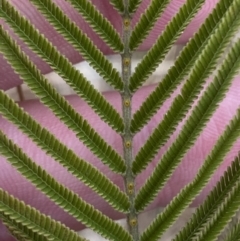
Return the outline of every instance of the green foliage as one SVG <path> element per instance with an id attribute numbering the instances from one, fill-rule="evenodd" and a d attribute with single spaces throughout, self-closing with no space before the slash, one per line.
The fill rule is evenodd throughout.
<path id="1" fill-rule="evenodd" d="M 218 74 L 212 83 L 208 87 L 197 104 L 194 108 L 191 115 L 190 115 L 178 136 L 164 155 L 155 168 L 152 174 L 140 190 L 135 202 L 135 206 L 137 210 L 141 210 L 156 196 L 158 192 L 164 185 L 180 162 L 187 150 L 191 147 L 218 106 L 223 99 L 240 64 L 240 41 L 232 49 L 232 50 L 221 67 Z M 187 81 L 182 90 L 191 89 L 191 84 Z M 184 91 L 181 96 L 184 98 Z M 235 137 L 236 138 L 238 137 L 237 133 Z"/>
<path id="2" fill-rule="evenodd" d="M 120 173 L 124 172 L 126 168 L 124 163 L 122 159 L 117 152 L 110 147 L 90 126 L 79 114 L 75 112 L 73 108 L 63 97 L 59 95 L 53 87 L 49 84 L 44 76 L 38 71 L 36 67 L 28 58 L 18 47 L 17 45 L 1 27 L 0 29 L 1 50 L 5 55 L 5 57 L 15 70 L 25 81 L 33 92 L 41 99 L 44 104 L 50 108 L 57 117 L 67 125 L 70 129 L 76 133 L 76 136 L 82 140 L 84 144 L 90 148 L 94 154 L 100 158 L 104 164 L 108 164 L 110 168 L 115 171 Z"/>
<path id="3" fill-rule="evenodd" d="M 165 0 L 161 1 L 161 5 L 159 7 L 159 0 L 153 0 L 149 6 L 145 11 L 145 12 L 141 17 L 137 25 L 135 26 L 131 36 L 129 45 L 131 50 L 135 50 L 142 41 L 144 39 L 145 39 L 148 34 L 151 30 L 158 19 L 160 15 L 164 10 L 168 4 L 169 4 L 170 0 Z"/>
<path id="4" fill-rule="evenodd" d="M 30 48 L 49 64 L 73 89 L 76 93 L 88 103 L 96 112 L 99 116 L 117 131 L 122 133 L 123 129 L 123 121 L 121 117 L 117 112 L 104 98 L 88 81 L 81 73 L 74 68 L 67 58 L 60 54 L 54 46 L 42 35 L 38 32 L 34 26 L 17 12 L 6 0 L 2 0 L 2 5 L 0 9 L 0 14 L 23 40 L 28 44 Z"/>
<path id="5" fill-rule="evenodd" d="M 185 29 L 200 8 L 203 4 L 205 0 L 188 0 L 174 17 L 171 21 L 166 27 L 163 33 L 159 37 L 155 43 L 137 66 L 133 74 L 130 79 L 129 90 L 134 93 L 146 80 L 154 71 L 157 67 L 163 60 L 169 50 L 180 35 Z M 142 23 L 140 21 L 139 25 Z"/>
<path id="6" fill-rule="evenodd" d="M 180 94 L 176 97 L 171 106 L 170 109 L 155 129 L 147 141 L 136 156 L 133 165 L 133 172 L 136 174 L 146 167 L 146 165 L 150 162 L 157 152 L 162 145 L 168 140 L 171 135 L 175 130 L 180 121 L 184 118 L 191 107 L 194 101 L 200 92 L 204 85 L 212 70 L 216 68 L 217 62 L 227 44 L 236 31 L 237 27 L 240 23 L 240 14 L 236 11 L 234 15 L 231 7 L 227 13 L 228 21 L 223 21 L 216 30 L 209 40 L 209 42 L 203 50 L 195 64 L 196 65 L 192 68 L 192 72 L 182 89 Z M 237 8 L 240 12 L 240 3 Z M 231 55 L 228 60 L 229 62 L 231 59 Z M 224 36 L 223 33 L 228 32 Z"/>
<path id="7" fill-rule="evenodd" d="M 114 7 L 115 9 L 119 11 L 119 13 L 123 13 L 124 11 L 124 7 L 125 9 L 124 5 L 123 0 L 110 0 L 110 2 Z"/>
<path id="8" fill-rule="evenodd" d="M 240 223 L 238 218 L 233 218 L 233 220 L 229 223 L 229 227 L 226 230 L 226 235 L 225 233 L 219 236 L 218 241 L 239 241 L 240 239 Z"/>
<path id="9" fill-rule="evenodd" d="M 4 223 L 6 223 L 9 229 L 11 229 L 13 233 L 18 235 L 22 240 L 54 240 L 54 241 L 67 239 L 74 241 L 87 241 L 81 238 L 74 232 L 59 222 L 55 221 L 49 217 L 46 216 L 35 209 L 29 206 L 10 195 L 5 191 L 0 188 L 0 216 Z"/>
<path id="10" fill-rule="evenodd" d="M 30 0 L 46 18 L 53 26 L 58 32 L 62 34 L 64 38 L 76 48 L 89 63 L 103 78 L 107 82 L 111 85 L 116 89 L 121 91 L 123 88 L 123 83 L 121 79 L 120 75 L 116 69 L 114 69 L 112 65 L 103 54 L 86 35 L 79 29 L 75 23 L 71 22 L 71 20 L 63 13 L 59 7 L 50 0 Z"/>
<path id="11" fill-rule="evenodd" d="M 36 186 L 36 188 L 40 190 L 53 201 L 74 217 L 79 221 L 86 225 L 90 227 L 94 230 L 98 232 L 103 236 L 111 240 L 123 240 L 130 241 L 131 239 L 130 235 L 118 224 L 115 223 L 107 217 L 95 209 L 84 201 L 76 194 L 71 191 L 67 188 L 62 185 L 58 182 L 39 166 L 37 165 L 18 148 L 12 141 L 8 139 L 0 131 L 0 153 L 5 156 L 12 165 L 24 176 Z"/>
<path id="12" fill-rule="evenodd" d="M 234 188 L 239 185 L 240 169 L 240 159 L 239 155 L 221 178 L 202 205 L 199 206 L 195 212 L 190 220 L 176 237 L 173 241 L 185 240 L 188 241 L 194 239 L 201 231 L 207 224 L 209 220 L 216 217 L 214 214 L 219 207 L 223 204 L 228 197 L 230 192 Z"/>
<path id="13" fill-rule="evenodd" d="M 129 4 L 128 8 L 129 14 L 131 14 L 135 13 L 135 12 L 139 6 L 141 4 L 142 0 L 129 0 L 129 1 L 128 5 Z"/>
<path id="14" fill-rule="evenodd" d="M 123 51 L 123 44 L 121 39 L 119 35 L 108 20 L 88 1 L 86 0 L 66 0 L 71 3 L 73 7 L 79 11 L 84 18 L 90 25 L 99 35 L 112 49 L 116 51 L 121 52 Z M 121 10 L 123 6 L 122 4 L 121 8 Z"/>
<path id="15" fill-rule="evenodd" d="M 208 40 L 214 33 L 216 36 L 216 29 L 220 29 L 220 23 L 223 28 L 223 22 L 227 23 L 225 19 L 228 13 L 228 17 L 232 15 L 236 16 L 239 11 L 239 1 L 220 1 L 216 7 L 213 11 L 208 17 L 198 31 L 193 37 L 187 44 L 181 52 L 174 64 L 169 70 L 166 76 L 161 80 L 156 88 L 147 98 L 136 112 L 133 117 L 131 121 L 131 132 L 134 133 L 141 130 L 141 129 L 150 119 L 157 111 L 162 105 L 166 99 L 170 97 L 170 96 L 179 84 L 183 82 L 184 78 L 188 75 L 193 66 L 197 66 L 195 65 L 199 62 L 195 61 L 200 58 L 202 50 L 212 43 Z M 237 28 L 237 23 L 235 28 Z"/>
<path id="16" fill-rule="evenodd" d="M 48 131 L 44 128 L 38 123 L 29 115 L 22 110 L 16 103 L 7 96 L 4 92 L 0 91 L 0 113 L 6 118 L 13 123 L 26 134 L 35 141 L 35 143 L 45 151 L 49 155 L 65 167 L 67 168 L 67 170 L 88 186 L 90 187 L 111 204 L 116 209 L 126 213 L 129 207 L 129 202 L 126 195 L 120 191 L 118 187 L 112 183 L 109 179 L 100 172 L 93 166 L 87 162 L 79 158 L 73 151 L 69 149 L 64 145 Z"/>
<path id="17" fill-rule="evenodd" d="M 157 240 L 163 233 L 176 219 L 180 215 L 183 210 L 189 206 L 189 205 L 200 192 L 207 183 L 213 173 L 223 160 L 224 157 L 228 152 L 233 144 L 240 135 L 240 109 L 237 114 L 226 128 L 224 132 L 220 137 L 211 153 L 204 162 L 204 163 L 198 172 L 195 179 L 181 190 L 178 195 L 174 197 L 172 201 L 167 206 L 164 211 L 157 216 L 153 221 L 149 227 L 142 235 L 141 241 L 153 240 Z M 161 229 L 158 228 L 161 227 Z"/>
<path id="18" fill-rule="evenodd" d="M 163 212 L 157 215 L 141 236 L 138 227 L 138 215 L 160 192 L 189 149 L 193 145 L 223 99 L 240 67 L 240 39 L 229 48 L 229 43 L 240 26 L 240 0 L 220 0 L 216 7 L 193 37 L 184 48 L 172 67 L 150 95 L 146 99 L 132 117 L 132 96 L 142 85 L 164 59 L 167 53 L 205 2 L 204 0 L 187 0 L 158 37 L 155 43 L 136 67 L 135 72 L 131 74 L 131 54 L 142 43 L 170 2 L 169 0 L 158 1 L 152 0 L 132 31 L 130 22 L 142 1 L 138 0 L 108 0 L 122 17 L 122 38 L 105 16 L 89 0 L 67 0 L 110 48 L 122 56 L 122 75 L 117 71 L 89 37 L 74 23 L 66 15 L 52 0 L 30 0 L 59 34 L 63 36 L 103 78 L 120 93 L 122 101 L 122 117 L 114 108 L 89 82 L 52 43 L 12 6 L 9 0 L 0 0 L 0 16 L 25 43 L 69 84 L 73 89 L 96 113 L 106 123 L 122 137 L 123 155 L 114 150 L 90 125 L 68 102 L 64 97 L 60 96 L 7 32 L 3 26 L 0 27 L 0 52 L 20 77 L 40 99 L 78 138 L 88 149 L 114 172 L 121 175 L 125 185 L 124 192 L 106 176 L 86 160 L 82 159 L 21 108 L 2 91 L 0 91 L 0 114 L 14 124 L 46 153 L 68 170 L 75 177 L 93 190 L 115 209 L 127 216 L 128 230 L 123 228 L 68 188 L 58 182 L 32 159 L 0 130 L 0 154 L 28 180 L 56 204 L 73 217 L 109 240 L 116 241 L 157 241 L 204 188 L 240 135 L 240 108 L 228 124 L 192 181 L 185 186 L 180 191 L 165 208 Z M 240 208 L 240 154 L 227 170 L 202 205 L 198 207 L 192 218 L 176 236 L 174 241 L 199 240 L 203 241 L 213 240 L 226 241 L 239 240 L 239 222 L 232 224 L 231 220 Z M 0 218 L 11 234 L 19 240 L 45 241 L 49 240 L 70 241 L 84 240 L 77 233 L 12 196 L 0 188 Z M 152 132 L 137 154 L 133 157 L 133 138 L 147 123 L 181 83 L 183 87 L 162 119 L 154 128 Z M 135 190 L 137 175 L 144 171 L 161 147 L 167 142 L 179 123 L 186 117 L 189 112 L 188 117 L 169 149 L 165 152 L 144 184 L 139 190 Z M 217 68 L 219 63 L 218 72 L 208 86 L 204 89 L 207 80 Z M 219 59 L 227 48 L 228 53 L 220 65 Z M 224 239 L 221 233 L 225 228 Z M 197 102 L 191 110 L 193 103 Z"/>

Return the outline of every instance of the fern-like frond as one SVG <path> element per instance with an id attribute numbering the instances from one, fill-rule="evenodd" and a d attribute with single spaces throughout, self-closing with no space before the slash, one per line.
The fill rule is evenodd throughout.
<path id="1" fill-rule="evenodd" d="M 219 166 L 222 162 L 225 156 L 230 150 L 235 141 L 239 138 L 240 134 L 240 109 L 238 109 L 237 113 L 232 120 L 218 140 L 212 151 L 203 164 L 198 173 L 196 177 L 190 184 L 186 185 L 172 201 L 167 206 L 162 213 L 157 216 L 150 225 L 144 232 L 142 236 L 141 241 L 150 241 L 157 240 L 163 233 L 179 216 L 184 209 L 189 206 L 189 205 L 205 186 L 211 177 L 214 172 Z"/>
<path id="2" fill-rule="evenodd" d="M 0 0 L 0 15 L 14 30 L 32 50 L 36 53 L 43 59 L 72 87 L 75 92 L 89 104 L 101 118 L 105 121 L 114 129 L 119 132 L 122 132 L 124 127 L 123 125 L 123 121 L 120 115 L 105 99 L 87 80 L 79 71 L 74 68 L 67 58 L 60 54 L 54 46 L 42 35 L 38 32 L 34 26 L 17 12 L 14 7 L 11 6 L 8 1 L 4 0 Z"/>
<path id="3" fill-rule="evenodd" d="M 185 226 L 177 235 L 172 241 L 191 241 L 201 232 L 203 228 L 214 215 L 216 210 L 220 207 L 231 190 L 240 183 L 240 156 L 238 156 L 224 174 L 211 192 L 206 199 L 203 204 L 198 207 L 189 222 Z"/>
<path id="4" fill-rule="evenodd" d="M 129 4 L 128 9 L 129 14 L 134 14 L 139 6 L 141 4 L 142 0 L 129 0 Z"/>
<path id="5" fill-rule="evenodd" d="M 124 5 L 123 0 L 109 0 L 112 6 L 121 14 L 123 13 L 125 8 Z"/>
<path id="6" fill-rule="evenodd" d="M 216 7 L 211 14 L 210 14 L 201 27 L 191 40 L 188 43 L 181 52 L 174 65 L 169 70 L 166 76 L 160 82 L 156 88 L 143 103 L 139 110 L 136 111 L 131 122 L 131 132 L 135 133 L 141 129 L 159 109 L 166 99 L 169 98 L 177 86 L 189 73 L 192 67 L 198 62 L 195 61 L 201 57 L 200 54 L 206 46 L 212 44 L 207 40 L 213 35 L 216 30 L 224 26 L 219 24 L 224 21 L 223 18 L 228 12 L 228 16 L 235 12 L 234 11 L 238 12 L 240 8 L 239 0 L 220 0 Z M 237 14 L 233 14 L 234 16 Z"/>
<path id="7" fill-rule="evenodd" d="M 89 63 L 104 79 L 107 82 L 117 90 L 122 91 L 123 89 L 123 83 L 121 79 L 120 74 L 112 65 L 109 61 L 87 36 L 87 35 L 82 32 L 75 23 L 70 20 L 62 11 L 59 7 L 50 0 L 30 0 L 37 8 L 46 18 L 53 27 L 70 43 L 79 51 L 80 51 L 82 55 Z"/>
<path id="8" fill-rule="evenodd" d="M 170 23 L 166 27 L 163 33 L 159 37 L 156 42 L 153 46 L 148 52 L 137 66 L 134 73 L 130 78 L 129 88 L 131 92 L 134 92 L 140 87 L 163 60 L 165 56 L 171 47 L 187 26 L 203 4 L 205 0 L 188 0 L 180 9 L 176 16 L 174 16 Z"/>
<path id="9" fill-rule="evenodd" d="M 6 228 L 7 228 L 9 233 L 18 241 L 47 241 L 47 238 L 41 235 L 36 234 L 38 233 L 33 233 L 33 231 L 29 229 L 28 229 L 20 223 L 15 222 L 15 221 L 10 219 L 7 215 L 5 215 L 2 213 L 0 213 L 0 217 L 2 222 Z"/>
<path id="10" fill-rule="evenodd" d="M 240 3 L 239 6 L 239 11 L 236 11 L 234 15 L 231 10 L 227 15 L 226 20 L 221 25 L 214 35 L 213 34 L 209 42 L 197 61 L 188 80 L 183 87 L 181 93 L 176 97 L 167 113 L 164 117 L 162 122 L 160 122 L 144 145 L 140 150 L 135 159 L 133 163 L 133 172 L 136 174 L 143 170 L 152 159 L 158 151 L 160 147 L 164 144 L 175 130 L 179 122 L 184 118 L 188 111 L 191 107 L 196 97 L 200 92 L 207 78 L 212 71 L 217 65 L 217 61 L 221 55 L 224 49 L 228 44 L 240 23 Z"/>
<path id="11" fill-rule="evenodd" d="M 20 49 L 15 42 L 11 40 L 10 36 L 1 27 L 0 30 L 0 50 L 4 55 L 7 60 L 15 71 L 27 84 L 30 88 L 41 100 L 46 106 L 50 108 L 55 115 L 68 126 L 85 145 L 97 156 L 101 159 L 103 163 L 108 165 L 113 171 L 120 173 L 125 173 L 126 166 L 121 156 L 110 146 L 100 136 L 88 123 L 88 122 L 81 117 L 65 99 L 65 98 L 59 95 L 56 91 L 47 81 L 41 74 L 36 67 Z"/>
<path id="12" fill-rule="evenodd" d="M 215 79 L 210 84 L 193 110 L 190 116 L 182 128 L 182 130 L 176 139 L 157 165 L 153 172 L 139 192 L 135 201 L 135 208 L 139 211 L 143 209 L 146 205 L 152 201 L 159 191 L 164 185 L 181 161 L 182 158 L 190 147 L 194 144 L 194 142 L 203 129 L 210 118 L 224 97 L 230 85 L 240 66 L 240 41 L 238 41 L 232 48 L 221 67 Z M 187 90 L 191 89 L 191 85 L 187 82 L 181 96 L 186 94 Z"/>
<path id="13" fill-rule="evenodd" d="M 29 115 L 25 112 L 10 98 L 2 91 L 0 91 L 0 113 L 6 118 L 13 123 L 38 145 L 39 147 L 61 164 L 72 174 L 96 192 L 112 205 L 116 209 L 122 212 L 127 212 L 129 207 L 129 202 L 126 194 L 121 191 L 115 184 L 93 166 L 89 163 L 81 159 L 70 149 L 69 149 L 64 145 L 53 135 L 46 129 L 44 128 L 38 123 Z"/>
<path id="14" fill-rule="evenodd" d="M 62 185 L 58 182 L 44 170 L 39 166 L 37 165 L 21 151 L 21 149 L 17 146 L 10 140 L 0 131 L 0 154 L 6 157 L 10 164 L 16 168 L 19 172 L 36 186 L 36 188 L 40 190 L 48 197 L 54 202 L 75 218 L 104 237 L 114 241 L 121 240 L 131 241 L 132 240 L 129 234 L 118 224 L 113 221 L 80 198 L 79 196 L 67 188 Z"/>
<path id="15" fill-rule="evenodd" d="M 114 51 L 121 52 L 123 51 L 123 44 L 121 39 L 118 33 L 114 28 L 110 22 L 102 15 L 90 1 L 86 0 L 66 0 L 71 3 L 73 7 L 79 11 L 86 22 L 90 23 L 89 24 L 95 31 Z"/>
<path id="16" fill-rule="evenodd" d="M 20 233 L 20 237 L 25 238 L 29 238 L 29 240 L 47 240 L 62 241 L 66 240 L 79 241 L 87 241 L 82 238 L 75 232 L 71 230 L 64 225 L 39 212 L 39 211 L 16 198 L 15 198 L 0 188 L 0 216 L 3 221 L 7 222 L 9 228 L 14 230 L 14 232 Z M 40 239 L 33 239 L 37 237 Z"/>
<path id="17" fill-rule="evenodd" d="M 218 209 L 215 213 L 214 215 L 208 223 L 203 229 L 202 231 L 195 240 L 198 241 L 215 241 L 224 228 L 239 209 L 240 205 L 240 182 L 238 182 L 235 188 L 229 193 L 229 197 L 227 197 L 223 204 Z"/>
<path id="18" fill-rule="evenodd" d="M 159 17 L 163 12 L 168 4 L 169 4 L 170 0 L 163 0 L 161 1 L 157 0 L 153 0 L 145 11 L 141 16 L 139 21 L 133 30 L 129 41 L 129 46 L 131 50 L 132 51 L 136 49 L 142 42 L 146 37 L 152 29 Z"/>

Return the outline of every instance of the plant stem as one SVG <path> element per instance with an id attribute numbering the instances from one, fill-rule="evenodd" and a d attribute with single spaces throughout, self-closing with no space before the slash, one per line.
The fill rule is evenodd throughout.
<path id="1" fill-rule="evenodd" d="M 131 59 L 132 55 L 129 48 L 129 40 L 131 33 L 131 17 L 128 12 L 128 0 L 124 0 L 125 7 L 125 11 L 123 15 L 123 36 L 124 50 L 121 56 L 122 58 L 122 77 L 124 84 L 124 90 L 122 94 L 121 93 L 122 99 L 122 104 L 124 127 L 124 131 L 122 137 L 123 143 L 124 159 L 127 167 L 126 172 L 124 179 L 126 194 L 128 195 L 130 203 L 130 207 L 129 212 L 127 216 L 127 220 L 129 231 L 132 236 L 134 241 L 139 241 L 138 219 L 138 215 L 136 211 L 134 206 L 135 194 L 135 177 L 132 172 L 133 150 L 133 146 L 132 144 L 133 138 L 132 134 L 130 130 L 131 117 L 132 101 L 132 95 L 129 89 L 129 79 L 131 75 Z"/>

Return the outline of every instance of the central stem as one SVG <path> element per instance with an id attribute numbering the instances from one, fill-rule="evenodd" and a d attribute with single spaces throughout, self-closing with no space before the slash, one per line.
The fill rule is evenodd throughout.
<path id="1" fill-rule="evenodd" d="M 124 131 L 122 135 L 123 144 L 124 158 L 126 165 L 126 173 L 124 177 L 125 187 L 126 193 L 130 201 L 130 205 L 129 212 L 127 216 L 127 220 L 129 231 L 132 236 L 134 241 L 139 241 L 138 219 L 138 215 L 136 211 L 134 206 L 135 194 L 135 177 L 132 172 L 133 150 L 133 137 L 130 130 L 131 119 L 132 99 L 132 95 L 129 89 L 129 79 L 131 75 L 131 59 L 132 55 L 129 46 L 129 40 L 131 33 L 131 18 L 128 13 L 128 0 L 125 0 L 125 12 L 123 15 L 123 36 L 124 50 L 122 56 L 121 54 L 122 60 L 122 77 L 124 84 L 124 90 L 121 95 L 122 99 L 122 104 L 124 127 Z"/>

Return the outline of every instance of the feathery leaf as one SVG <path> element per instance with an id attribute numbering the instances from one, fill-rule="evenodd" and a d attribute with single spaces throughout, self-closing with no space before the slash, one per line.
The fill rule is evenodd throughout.
<path id="1" fill-rule="evenodd" d="M 142 0 L 129 0 L 129 4 L 128 9 L 129 14 L 134 14 L 139 6 L 141 4 Z"/>
<path id="2" fill-rule="evenodd" d="M 174 16 L 170 23 L 166 27 L 162 35 L 160 35 L 156 42 L 153 46 L 148 52 L 137 66 L 134 73 L 130 78 L 129 88 L 131 92 L 135 92 L 146 80 L 150 75 L 163 60 L 166 54 L 177 39 L 181 34 L 204 3 L 204 0 L 188 0 L 180 9 L 176 16 Z"/>
<path id="3" fill-rule="evenodd" d="M 135 50 L 142 42 L 146 37 L 152 29 L 154 25 L 167 6 L 169 4 L 170 0 L 161 0 L 163 1 L 155 0 L 151 0 L 150 4 L 143 14 L 141 15 L 140 19 L 137 24 L 134 28 L 130 37 L 129 44 L 131 51 Z"/>
<path id="4" fill-rule="evenodd" d="M 197 59 L 199 59 L 200 54 L 207 44 L 212 44 L 208 41 L 211 35 L 213 35 L 216 30 L 220 28 L 220 24 L 224 21 L 222 17 L 226 16 L 226 12 L 231 15 L 233 11 L 239 11 L 240 7 L 239 0 L 220 0 L 216 7 L 213 11 L 208 17 L 198 31 L 194 36 L 188 43 L 181 52 L 175 63 L 169 70 L 166 76 L 161 80 L 156 88 L 141 105 L 140 109 L 136 111 L 131 122 L 131 132 L 135 133 L 141 129 L 159 109 L 166 99 L 169 98 L 177 86 L 189 73 L 191 69 L 195 64 Z"/>
<path id="5" fill-rule="evenodd" d="M 227 15 L 226 20 L 220 25 L 218 30 L 216 30 L 215 34 L 211 36 L 209 43 L 203 51 L 196 63 L 189 78 L 184 85 L 181 92 L 174 100 L 170 108 L 167 112 L 163 119 L 154 130 L 150 137 L 144 145 L 140 150 L 135 159 L 133 163 L 133 171 L 135 174 L 138 173 L 145 168 L 159 150 L 159 149 L 168 139 L 175 130 L 179 122 L 184 118 L 188 111 L 191 107 L 196 97 L 200 92 L 208 76 L 217 65 L 217 61 L 221 55 L 224 49 L 228 44 L 231 38 L 235 32 L 240 23 L 240 0 L 239 2 L 239 11 L 235 11 L 235 15 L 231 10 Z"/>
<path id="6" fill-rule="evenodd" d="M 89 24 L 99 35 L 114 51 L 121 52 L 123 51 L 123 44 L 121 39 L 118 33 L 114 28 L 110 22 L 102 15 L 90 1 L 86 0 L 66 0 L 71 3 L 74 8 L 80 12 L 85 21 L 89 23 Z"/>
<path id="7" fill-rule="evenodd" d="M 11 40 L 10 36 L 0 27 L 0 50 L 4 55 L 7 60 L 12 66 L 12 67 L 19 75 L 28 85 L 33 92 L 38 96 L 45 105 L 49 107 L 56 116 L 68 126 L 68 128 L 75 132 L 77 137 L 97 156 L 101 159 L 103 163 L 108 165 L 113 171 L 121 173 L 125 172 L 126 166 L 121 156 L 98 135 L 93 128 L 89 125 L 87 121 L 82 118 L 65 99 L 64 97 L 60 96 L 41 74 L 36 67 L 28 58 L 19 48 L 15 42 Z"/>
<path id="8" fill-rule="evenodd" d="M 157 216 L 150 225 L 144 232 L 142 235 L 141 241 L 152 241 L 157 240 L 170 225 L 178 218 L 181 213 L 194 199 L 201 191 L 205 186 L 211 177 L 214 172 L 219 166 L 222 162 L 225 156 L 230 150 L 235 141 L 239 138 L 240 134 L 240 109 L 238 109 L 237 113 L 232 120 L 218 140 L 215 146 L 210 154 L 204 162 L 197 175 L 195 179 L 189 184 L 185 186 L 171 202 L 167 206 L 162 213 Z"/>
<path id="9" fill-rule="evenodd" d="M 213 81 L 207 88 L 182 128 L 182 130 L 155 168 L 153 172 L 139 192 L 135 200 L 135 207 L 138 211 L 143 209 L 146 205 L 152 201 L 159 191 L 164 185 L 181 161 L 181 160 L 187 151 L 194 143 L 194 142 L 203 129 L 210 118 L 224 97 L 229 88 L 230 85 L 240 66 L 240 41 L 238 41 L 232 48 L 221 67 L 217 75 Z M 191 85 L 187 82 L 181 96 L 184 97 L 188 89 L 191 89 Z M 180 101 L 180 107 L 182 101 Z"/>
<path id="10" fill-rule="evenodd" d="M 211 218 L 208 224 L 204 227 L 202 231 L 195 240 L 198 241 L 215 241 L 224 228 L 239 209 L 240 205 L 240 182 L 238 182 L 235 188 L 229 193 L 229 197 L 227 197 L 225 201 L 221 206 L 215 213 L 213 217 L 214 218 Z"/>
<path id="11" fill-rule="evenodd" d="M 21 224 L 17 224 L 12 220 L 7 217 L 7 216 L 2 213 L 0 213 L 0 217 L 2 222 L 7 229 L 10 234 L 18 241 L 35 241 L 33 240 L 42 241 L 47 241 L 47 239 L 46 238 L 41 236 L 41 239 L 40 237 L 37 233 L 33 234 L 32 235 L 32 231 L 27 230 L 26 232 L 24 227 L 24 230 L 22 230 Z M 31 234 L 27 234 L 30 232 Z M 33 237 L 33 238 L 30 237 L 34 236 Z"/>
<path id="12" fill-rule="evenodd" d="M 37 233 L 33 233 L 33 231 L 29 229 L 28 229 L 19 223 L 15 222 L 17 221 L 12 220 L 6 215 L 5 215 L 2 213 L 0 213 L 0 217 L 4 225 L 8 230 L 9 233 L 18 241 L 48 241 L 47 238 Z"/>
<path id="13" fill-rule="evenodd" d="M 113 7 L 121 14 L 123 13 L 125 8 L 124 5 L 123 0 L 109 0 Z"/>
<path id="14" fill-rule="evenodd" d="M 4 191 L 0 187 L 0 216 L 4 222 L 7 222 L 9 228 L 14 230 L 23 240 L 47 240 L 62 241 L 66 240 L 77 241 L 86 241 L 86 239 L 81 238 L 77 233 L 71 230 L 64 225 L 41 213 L 34 208 L 27 205 L 23 202 Z"/>
<path id="15" fill-rule="evenodd" d="M 85 34 L 78 28 L 76 24 L 69 19 L 51 0 L 30 0 L 36 7 L 46 18 L 53 27 L 70 43 L 79 51 L 80 51 L 83 56 L 89 63 L 104 79 L 108 83 L 116 89 L 122 92 L 123 88 L 123 83 L 119 73 L 112 65 L 103 54 Z"/>
<path id="16" fill-rule="evenodd" d="M 207 224 L 211 217 L 213 217 L 218 207 L 221 206 L 225 199 L 228 195 L 231 190 L 240 182 L 240 154 L 234 161 L 224 174 L 211 192 L 206 199 L 203 204 L 199 206 L 193 215 L 191 219 L 185 226 L 177 235 L 172 241 L 190 241 L 197 237 L 195 236 L 202 231 L 203 227 Z"/>
<path id="17" fill-rule="evenodd" d="M 114 129 L 119 132 L 122 132 L 124 127 L 123 125 L 123 121 L 120 115 L 91 84 L 79 71 L 74 68 L 67 58 L 60 54 L 57 50 L 44 36 L 39 34 L 39 33 L 34 26 L 17 12 L 14 7 L 11 6 L 8 1 L 4 0 L 0 0 L 0 16 L 5 19 L 5 20 L 23 40 L 29 47 L 43 59 L 72 87 L 75 92 L 89 104 L 101 118 L 105 121 Z"/>
<path id="18" fill-rule="evenodd" d="M 71 215 L 78 220 L 104 237 L 114 241 L 121 240 L 131 241 L 130 235 L 118 224 L 114 222 L 106 216 L 97 210 L 92 206 L 84 201 L 76 194 L 56 181 L 55 179 L 39 166 L 37 165 L 21 151 L 21 149 L 10 140 L 0 131 L 0 154 L 6 157 L 10 164 L 16 168 L 20 173 L 35 185 L 37 189 L 41 190 L 45 195 Z"/>
<path id="19" fill-rule="evenodd" d="M 2 91 L 0 91 L 0 113 L 6 118 L 13 123 L 38 145 L 44 151 L 65 167 L 66 167 L 68 171 L 80 180 L 101 196 L 116 209 L 123 212 L 127 212 L 129 207 L 129 202 L 127 196 L 110 180 L 93 166 L 89 163 L 81 159 L 70 149 L 69 149 L 64 145 L 53 135 L 46 129 L 44 128 L 38 123 L 29 115 L 25 112 L 10 98 Z"/>

